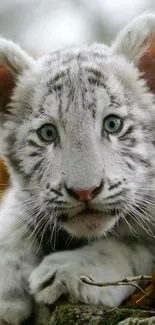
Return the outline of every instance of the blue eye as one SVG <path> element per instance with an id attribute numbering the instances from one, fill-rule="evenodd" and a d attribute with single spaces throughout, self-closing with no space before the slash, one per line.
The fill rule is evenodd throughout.
<path id="1" fill-rule="evenodd" d="M 57 130 L 54 125 L 50 124 L 46 124 L 44 125 L 37 130 L 37 133 L 40 139 L 45 142 L 50 142 L 50 143 L 55 141 L 58 135 L 57 132 Z"/>
<path id="2" fill-rule="evenodd" d="M 114 115 L 110 115 L 106 117 L 103 122 L 103 127 L 104 131 L 105 131 L 110 134 L 112 134 L 120 132 L 123 126 L 123 120 L 121 118 Z"/>

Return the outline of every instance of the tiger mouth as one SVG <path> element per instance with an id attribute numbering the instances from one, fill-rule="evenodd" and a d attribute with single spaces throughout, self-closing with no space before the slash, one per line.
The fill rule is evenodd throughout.
<path id="1" fill-rule="evenodd" d="M 114 209 L 113 209 L 109 211 L 105 211 L 105 212 L 94 209 L 86 208 L 85 209 L 81 211 L 74 215 L 76 216 L 73 217 L 84 216 L 94 215 L 97 216 L 95 215 L 104 216 L 109 216 L 107 215 L 113 216 L 117 214 L 119 212 L 117 211 Z"/>
<path id="2" fill-rule="evenodd" d="M 65 214 L 61 215 L 61 220 L 65 222 L 67 222 L 67 221 L 82 217 L 82 218 L 96 217 L 105 218 L 109 217 L 113 217 L 117 216 L 120 212 L 119 210 L 114 208 L 107 211 L 103 211 L 95 209 L 90 208 L 86 208 L 76 213 L 71 217 L 69 217 L 68 214 Z"/>
<path id="3" fill-rule="evenodd" d="M 103 211 L 96 209 L 86 208 L 76 213 L 72 216 L 65 216 L 65 220 L 64 218 L 61 219 L 62 223 L 62 225 L 67 232 L 71 234 L 75 237 L 82 238 L 98 238 L 103 235 L 107 231 L 112 228 L 120 216 L 120 212 L 117 211 L 119 210 L 114 209 Z"/>
<path id="4" fill-rule="evenodd" d="M 75 218 L 77 216 L 83 215 L 87 215 L 85 216 L 92 214 L 90 215 L 96 214 L 94 215 L 99 214 L 99 215 L 103 214 L 103 212 L 95 209 L 85 208 L 85 209 L 75 214 Z"/>

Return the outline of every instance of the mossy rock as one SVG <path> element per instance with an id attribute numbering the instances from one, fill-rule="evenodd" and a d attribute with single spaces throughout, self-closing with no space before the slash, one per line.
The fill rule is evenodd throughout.
<path id="1" fill-rule="evenodd" d="M 110 312 L 106 312 L 103 307 L 99 306 L 73 305 L 65 304 L 67 305 L 63 305 L 56 307 L 55 311 L 54 311 L 50 320 L 49 325 L 104 325 L 116 325 L 123 320 L 130 317 L 144 317 L 145 315 L 144 311 L 129 309 L 122 309 L 122 308 L 114 310 Z"/>

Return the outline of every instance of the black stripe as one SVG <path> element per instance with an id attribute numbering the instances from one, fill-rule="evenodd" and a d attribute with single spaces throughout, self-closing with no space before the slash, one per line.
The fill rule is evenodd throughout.
<path id="1" fill-rule="evenodd" d="M 150 163 L 148 159 L 144 159 L 144 157 L 139 154 L 138 154 L 134 153 L 136 154 L 131 154 L 132 156 L 132 158 L 136 163 L 137 161 L 141 163 L 147 167 L 150 167 Z"/>
<path id="2" fill-rule="evenodd" d="M 134 128 L 132 125 L 130 126 L 129 126 L 125 133 L 122 135 L 117 137 L 121 140 L 125 140 L 128 138 L 126 136 L 131 134 L 133 132 Z"/>
<path id="3" fill-rule="evenodd" d="M 58 92 L 62 91 L 63 85 L 64 84 L 55 84 L 53 87 L 54 92 L 55 91 L 60 91 Z"/>
<path id="4" fill-rule="evenodd" d="M 144 159 L 144 157 L 143 157 L 139 154 L 133 153 L 129 151 L 125 150 L 122 152 L 123 156 L 129 157 L 131 159 L 135 162 L 139 162 L 141 163 L 146 167 L 150 167 L 151 165 L 148 159 Z"/>
<path id="5" fill-rule="evenodd" d="M 67 113 L 69 111 L 70 105 L 73 101 L 74 99 L 75 93 L 75 89 L 73 87 L 69 87 L 69 92 L 67 97 L 68 97 L 67 105 L 65 113 L 66 112 Z"/>
<path id="6" fill-rule="evenodd" d="M 131 162 L 126 161 L 125 157 L 132 159 L 131 152 L 126 150 L 122 151 L 121 152 L 122 156 L 124 161 L 130 170 L 134 171 L 135 170 L 135 166 L 130 163 Z"/>
<path id="7" fill-rule="evenodd" d="M 92 85 L 99 86 L 105 88 L 105 84 L 100 80 L 93 77 L 88 76 L 90 77 L 88 77 L 88 82 Z"/>
<path id="8" fill-rule="evenodd" d="M 128 157 L 132 159 L 133 158 L 132 155 L 131 151 L 127 149 L 123 149 L 125 150 L 121 151 L 122 155 L 126 157 Z"/>
<path id="9" fill-rule="evenodd" d="M 118 101 L 116 97 L 117 96 L 115 96 L 109 92 L 111 91 L 106 87 L 105 88 L 110 98 L 110 103 L 109 107 L 115 106 L 116 107 L 120 107 L 121 105 Z"/>
<path id="10" fill-rule="evenodd" d="M 54 88 L 55 86 L 52 87 L 52 86 L 48 88 L 45 99 L 46 99 L 46 97 L 52 94 L 53 94 Z"/>
<path id="11" fill-rule="evenodd" d="M 108 190 L 110 191 L 116 188 L 122 184 L 120 180 L 119 182 L 111 185 Z"/>
<path id="12" fill-rule="evenodd" d="M 125 162 L 129 169 L 133 171 L 135 170 L 135 166 L 134 166 L 128 162 L 124 159 Z"/>
<path id="13" fill-rule="evenodd" d="M 51 188 L 50 191 L 58 195 L 59 196 L 63 196 L 63 194 L 58 190 Z"/>
<path id="14" fill-rule="evenodd" d="M 97 79 L 103 79 L 104 77 L 100 71 L 94 68 L 86 68 L 86 71 L 93 74 L 96 78 Z"/>
<path id="15" fill-rule="evenodd" d="M 35 171 L 36 173 L 36 170 L 40 168 L 40 167 L 44 161 L 44 158 L 41 159 L 35 164 L 34 165 L 31 169 L 30 172 L 31 174 L 30 175 L 34 173 Z"/>
<path id="16" fill-rule="evenodd" d="M 151 164 L 149 160 L 147 159 L 145 159 L 141 156 L 137 154 L 135 158 L 137 161 L 141 162 L 144 166 L 149 168 L 150 166 L 151 168 Z"/>
<path id="17" fill-rule="evenodd" d="M 96 117 L 96 113 L 95 109 L 92 109 L 92 116 L 94 120 Z"/>
<path id="18" fill-rule="evenodd" d="M 39 145 L 34 141 L 33 140 L 29 140 L 28 143 L 30 146 L 37 148 L 43 149 L 43 147 Z"/>
<path id="19" fill-rule="evenodd" d="M 53 78 L 48 81 L 48 85 L 52 85 L 58 81 L 58 80 L 63 78 L 64 76 L 65 78 L 65 74 L 66 75 L 64 71 L 62 72 L 63 71 L 59 72 L 53 77 L 51 77 Z"/>
<path id="20" fill-rule="evenodd" d="M 11 151 L 8 156 L 7 154 L 7 159 L 8 159 L 10 164 L 14 170 L 16 172 L 21 175 L 26 179 L 30 178 L 31 177 L 31 173 L 30 172 L 26 172 L 21 165 L 21 160 L 18 159 L 20 158 L 16 158 L 16 157 Z"/>
<path id="21" fill-rule="evenodd" d="M 40 156 L 41 152 L 42 151 L 36 151 L 38 152 L 33 152 L 28 155 L 28 157 L 33 157 L 31 158 L 35 157 L 37 157 Z"/>
<path id="22" fill-rule="evenodd" d="M 45 97 L 53 93 L 53 91 L 61 91 L 63 86 L 63 83 L 59 81 L 62 81 L 62 77 L 63 79 L 66 75 L 66 73 L 64 71 L 62 72 L 63 71 L 59 72 L 53 77 L 49 80 L 48 80 L 46 85 L 48 90 L 47 91 Z"/>
<path id="23" fill-rule="evenodd" d="M 46 97 L 44 94 L 42 97 L 42 101 L 41 102 L 38 106 L 38 110 L 34 113 L 34 117 L 37 118 L 41 117 L 40 116 L 40 115 L 44 115 L 45 113 L 43 106 L 44 108 L 44 104 Z"/>
<path id="24" fill-rule="evenodd" d="M 124 192 L 122 189 L 121 191 L 113 195 L 109 196 L 105 198 L 107 200 L 115 198 L 125 193 Z"/>
<path id="25" fill-rule="evenodd" d="M 60 90 L 59 90 L 58 94 L 59 100 L 58 114 L 58 115 L 61 120 L 63 115 L 62 108 L 62 94 Z"/>

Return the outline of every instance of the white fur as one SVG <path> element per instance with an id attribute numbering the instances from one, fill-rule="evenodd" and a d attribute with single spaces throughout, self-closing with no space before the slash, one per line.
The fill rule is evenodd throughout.
<path id="1" fill-rule="evenodd" d="M 95 281 L 98 282 L 119 281 L 129 276 L 133 275 L 132 263 L 139 274 L 148 274 L 152 265 L 153 267 L 152 257 L 149 251 L 143 246 L 137 245 L 135 252 L 128 246 L 114 239 L 108 242 L 107 240 L 102 240 L 88 246 L 88 247 L 71 252 L 56 253 L 52 255 L 47 256 L 37 269 L 32 274 L 30 278 L 31 291 L 39 303 L 42 302 L 49 304 L 53 303 L 63 294 L 69 294 L 69 300 L 75 303 L 79 302 L 90 304 L 102 304 L 113 307 L 118 305 L 134 291 L 133 287 L 127 286 L 119 287 L 110 286 L 103 288 L 89 286 L 80 280 L 80 276 L 85 275 Z M 54 279 L 51 280 L 51 285 L 42 289 L 40 288 L 43 283 L 51 278 L 54 274 Z M 146 263 L 143 262 L 145 258 Z"/>
<path id="2" fill-rule="evenodd" d="M 14 194 L 15 190 L 10 190 L 6 196 L 2 205 L 1 204 L 0 219 L 0 252 L 1 256 L 0 261 L 0 268 L 1 272 L 0 283 L 1 288 L 0 293 L 0 321 L 5 321 L 12 324 L 18 324 L 30 315 L 32 311 L 32 299 L 28 293 L 28 279 L 31 273 L 38 263 L 39 257 L 35 256 L 38 249 L 37 243 L 33 239 L 32 235 L 27 225 L 22 217 L 20 203 L 15 201 Z"/>
<path id="3" fill-rule="evenodd" d="M 2 118 L 0 133 L 2 153 L 9 167 L 13 187 L 7 194 L 0 209 L 0 320 L 17 324 L 30 315 L 32 306 L 31 299 L 32 294 L 39 303 L 54 303 L 63 293 L 67 293 L 71 302 L 80 302 L 96 304 L 100 303 L 110 306 L 117 306 L 133 292 L 133 287 L 123 286 L 102 288 L 89 286 L 81 282 L 80 275 L 90 276 L 95 281 L 113 281 L 137 274 L 151 273 L 153 267 L 154 251 L 155 175 L 155 151 L 152 142 L 155 132 L 155 118 L 154 95 L 149 92 L 135 65 L 145 50 L 144 41 L 154 32 L 155 14 L 148 14 L 134 20 L 120 35 L 110 49 L 98 44 L 56 52 L 36 62 L 28 56 L 17 46 L 0 38 L 0 62 L 11 74 L 15 81 L 16 85 L 8 106 L 11 114 L 7 119 L 4 113 L 4 107 L 0 106 L 0 111 Z M 44 258 L 41 254 L 41 245 L 36 238 L 35 227 L 40 221 L 39 216 L 43 212 L 46 224 L 53 222 L 66 229 L 72 235 L 97 240 L 84 247 L 71 251 L 57 252 Z M 106 116 L 115 113 L 126 120 L 119 135 L 123 136 L 130 126 L 134 126 L 132 136 L 137 142 L 132 148 L 129 137 L 126 144 L 119 141 L 119 136 L 110 136 L 110 142 L 102 133 L 103 120 Z M 90 207 L 103 213 L 86 216 L 82 214 L 85 204 L 69 196 L 65 187 L 81 190 L 94 186 L 99 186 L 101 179 L 105 182 L 101 192 L 89 203 Z M 45 123 L 54 123 L 59 133 L 59 145 L 46 145 L 37 135 L 36 130 Z M 88 80 L 92 72 L 88 69 L 100 70 L 104 76 L 105 87 L 94 87 L 92 92 Z M 57 93 L 50 91 L 50 81 L 60 72 L 59 78 L 55 80 L 56 86 L 63 83 L 64 88 L 61 94 L 61 102 Z M 68 220 L 58 224 L 60 206 L 68 216 Z M 110 205 L 117 209 L 121 206 L 117 216 L 108 214 L 106 207 Z M 135 210 L 136 206 L 143 203 L 148 205 L 146 211 Z M 130 148 L 130 155 L 126 158 L 122 151 Z M 96 115 L 93 120 L 90 107 L 94 107 Z M 114 236 L 105 237 L 114 230 Z M 44 236 L 45 227 L 39 229 Z M 86 89 L 83 101 L 82 89 Z M 60 191 L 60 195 L 56 197 L 55 191 Z M 62 108 L 62 117 L 58 110 Z M 45 285 L 51 278 L 51 284 Z M 75 216 L 81 211 L 80 217 Z M 131 155 L 138 157 L 134 160 Z M 42 157 L 43 164 L 39 163 Z M 66 70 L 66 60 L 68 65 Z"/>
<path id="4" fill-rule="evenodd" d="M 112 52 L 116 53 L 120 55 L 124 55 L 129 58 L 128 59 L 136 64 L 138 63 L 138 61 L 143 54 L 149 49 L 151 40 L 152 37 L 155 29 L 155 24 L 154 13 L 149 12 L 151 13 L 147 13 L 140 15 L 140 16 L 133 19 L 119 34 L 116 40 L 112 46 L 111 48 Z"/>
<path id="5" fill-rule="evenodd" d="M 33 67 L 34 62 L 33 58 L 32 58 L 21 49 L 19 45 L 15 45 L 12 41 L 4 39 L 5 38 L 0 38 L 0 58 L 1 64 L 8 67 L 11 71 L 12 73 L 16 75 L 23 72 L 23 70 L 31 68 L 32 65 Z"/>

